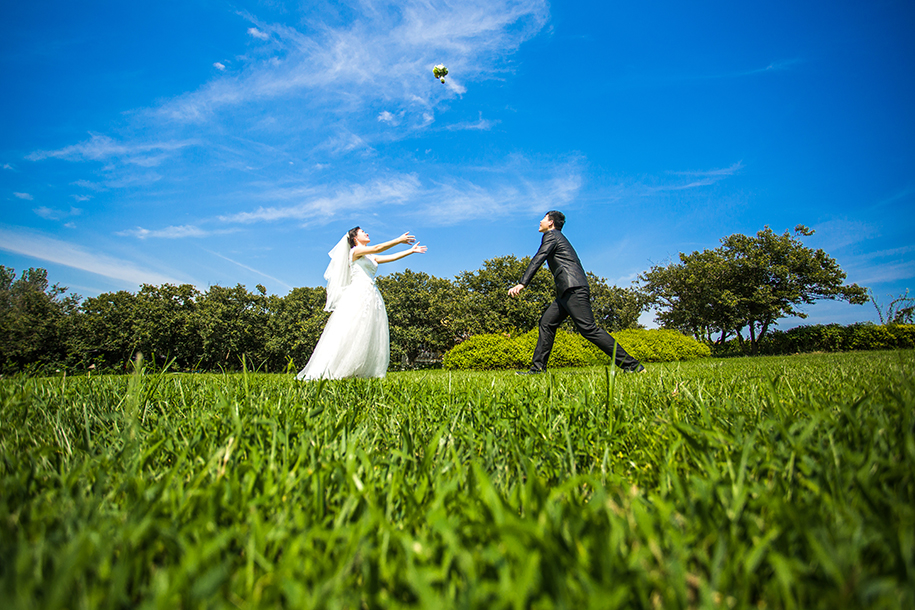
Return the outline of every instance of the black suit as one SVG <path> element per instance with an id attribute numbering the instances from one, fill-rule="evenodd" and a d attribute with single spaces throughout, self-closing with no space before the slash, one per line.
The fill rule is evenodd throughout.
<path id="1" fill-rule="evenodd" d="M 567 317 L 571 317 L 581 335 L 596 345 L 607 354 L 613 356 L 615 350 L 615 364 L 626 371 L 638 371 L 644 367 L 633 358 L 604 330 L 597 326 L 590 303 L 590 292 L 587 278 L 576 252 L 560 230 L 554 229 L 543 233 L 541 245 L 522 277 L 520 284 L 527 286 L 543 263 L 547 262 L 555 281 L 557 297 L 544 312 L 540 320 L 538 342 L 534 352 L 531 370 L 545 370 L 554 342 L 556 330 Z"/>

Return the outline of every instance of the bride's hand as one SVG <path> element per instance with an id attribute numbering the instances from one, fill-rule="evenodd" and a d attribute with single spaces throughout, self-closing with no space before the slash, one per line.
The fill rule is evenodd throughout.
<path id="1" fill-rule="evenodd" d="M 397 243 L 412 244 L 416 242 L 416 237 L 406 232 L 397 239 Z"/>
<path id="2" fill-rule="evenodd" d="M 426 246 L 422 246 L 418 243 L 416 243 L 410 250 L 411 253 L 424 253 L 428 250 Z"/>

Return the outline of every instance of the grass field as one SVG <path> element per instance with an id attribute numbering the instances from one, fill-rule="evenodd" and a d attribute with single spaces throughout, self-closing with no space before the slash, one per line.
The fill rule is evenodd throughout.
<path id="1" fill-rule="evenodd" d="M 148 372 L 123 376 L 0 380 L 0 599 L 4 608 L 450 608 L 913 608 L 915 595 L 915 351 L 896 351 L 700 361 L 652 366 L 646 375 L 616 375 L 604 368 L 560 370 L 533 378 L 504 373 L 395 372 L 385 379 L 297 384 L 290 375 L 190 375 Z"/>

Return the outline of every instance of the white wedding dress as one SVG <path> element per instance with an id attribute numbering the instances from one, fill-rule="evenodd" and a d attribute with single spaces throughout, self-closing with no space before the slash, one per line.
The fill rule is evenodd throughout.
<path id="1" fill-rule="evenodd" d="M 382 296 L 374 283 L 378 265 L 373 256 L 365 255 L 350 264 L 350 283 L 345 286 L 309 361 L 297 375 L 297 380 L 385 377 L 390 357 L 388 320 Z"/>

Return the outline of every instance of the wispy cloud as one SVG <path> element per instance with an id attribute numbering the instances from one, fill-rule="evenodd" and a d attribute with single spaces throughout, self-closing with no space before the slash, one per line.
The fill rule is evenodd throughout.
<path id="1" fill-rule="evenodd" d="M 184 283 L 177 278 L 142 267 L 133 262 L 101 254 L 62 240 L 51 238 L 40 234 L 28 232 L 20 228 L 9 229 L 0 227 L 0 250 L 11 252 L 41 260 L 66 266 L 99 275 L 120 282 L 126 286 L 135 287 L 144 283 L 158 285 L 166 283 L 177 284 Z"/>
<path id="2" fill-rule="evenodd" d="M 295 186 L 260 190 L 258 196 L 269 201 L 290 201 L 285 205 L 261 206 L 254 210 L 219 216 L 218 220 L 226 223 L 245 224 L 284 221 L 312 221 L 316 216 L 326 221 L 355 212 L 384 209 L 389 213 L 420 217 L 431 225 L 445 226 L 483 217 L 497 217 L 517 212 L 526 213 L 572 202 L 580 191 L 583 181 L 580 159 L 553 161 L 537 161 L 514 155 L 503 162 L 474 168 L 462 167 L 462 178 L 448 166 L 429 165 L 416 173 L 403 174 L 393 173 L 366 182 L 336 185 L 316 185 L 310 182 Z"/>
<path id="3" fill-rule="evenodd" d="M 499 123 L 499 121 L 493 121 L 482 119 L 482 112 L 479 112 L 479 121 L 458 123 L 447 126 L 446 129 L 451 131 L 470 130 L 482 130 L 486 131 L 491 130 L 493 126 Z"/>
<path id="4" fill-rule="evenodd" d="M 247 33 L 265 43 L 236 75 L 218 78 L 197 90 L 164 103 L 156 112 L 163 117 L 180 122 L 203 122 L 217 117 L 221 108 L 240 107 L 251 101 L 296 96 L 297 101 L 314 104 L 352 119 L 355 111 L 379 100 L 394 100 L 414 121 L 405 123 L 412 127 L 423 124 L 422 113 L 442 99 L 442 91 L 458 96 L 465 90 L 458 80 L 489 77 L 507 70 L 500 60 L 542 29 L 549 16 L 547 0 L 470 0 L 435 4 L 420 0 L 393 1 L 365 1 L 358 17 L 342 28 L 316 27 L 306 33 L 285 25 L 264 22 L 246 12 L 241 15 L 253 24 Z M 443 87 L 432 77 L 431 66 L 444 61 L 452 72 L 451 87 Z"/>
<path id="5" fill-rule="evenodd" d="M 734 79 L 744 78 L 758 75 L 779 73 L 790 70 L 795 66 L 804 62 L 799 58 L 783 60 L 777 60 L 760 67 L 742 69 L 701 71 L 700 69 L 693 71 L 677 74 L 649 74 L 643 73 L 621 80 L 619 84 L 623 87 L 660 86 L 666 86 L 689 82 Z"/>
<path id="6" fill-rule="evenodd" d="M 25 200 L 31 201 L 34 199 L 32 195 L 28 193 L 16 192 L 12 194 L 17 198 Z"/>
<path id="7" fill-rule="evenodd" d="M 712 185 L 726 178 L 730 177 L 739 173 L 744 167 L 742 161 L 725 168 L 706 170 L 674 171 L 667 172 L 668 174 L 689 179 L 685 181 L 681 181 L 665 184 L 657 184 L 646 187 L 646 191 L 650 193 L 672 191 L 679 191 L 703 187 Z"/>
<path id="8" fill-rule="evenodd" d="M 6 163 L 2 165 L 2 169 L 6 170 L 15 171 L 15 168 L 11 165 L 7 163 Z"/>
<path id="9" fill-rule="evenodd" d="M 258 270 L 213 251 L 206 250 L 211 254 L 236 265 L 239 267 L 273 281 L 289 290 L 293 288 L 292 286 L 275 277 Z"/>
<path id="10" fill-rule="evenodd" d="M 38 216 L 48 220 L 59 220 L 74 216 L 82 215 L 82 209 L 74 207 L 72 207 L 67 211 L 42 206 L 33 210 Z"/>
<path id="11" fill-rule="evenodd" d="M 267 33 L 262 31 L 255 27 L 248 28 L 248 34 L 253 37 L 257 39 L 265 41 L 270 39 L 270 35 Z"/>
<path id="12" fill-rule="evenodd" d="M 141 239 L 153 238 L 170 239 L 179 239 L 193 237 L 205 237 L 214 233 L 213 231 L 206 231 L 193 225 L 183 225 L 181 226 L 170 226 L 163 229 L 155 230 L 150 230 L 140 227 L 134 229 L 117 232 L 116 235 L 123 236 L 132 236 Z M 215 233 L 226 233 L 229 231 L 222 230 Z"/>
<path id="13" fill-rule="evenodd" d="M 293 205 L 262 207 L 250 212 L 244 212 L 218 217 L 223 222 L 248 224 L 259 222 L 273 222 L 281 220 L 304 220 L 312 218 L 317 214 L 328 220 L 337 215 L 376 206 L 401 204 L 415 197 L 421 190 L 418 178 L 413 175 L 398 175 L 387 178 L 373 180 L 367 183 L 344 186 L 336 189 L 328 189 L 326 194 L 317 192 L 313 187 L 301 187 L 279 188 L 263 193 L 264 198 L 276 200 L 301 199 Z"/>
<path id="14" fill-rule="evenodd" d="M 823 247 L 828 252 L 841 249 L 867 240 L 877 235 L 879 230 L 872 224 L 863 221 L 843 219 L 833 219 L 813 226 L 815 233 L 811 240 L 819 243 L 819 247 Z"/>
<path id="15" fill-rule="evenodd" d="M 224 71 L 226 68 L 226 66 L 220 62 L 215 62 L 214 64 L 213 62 L 213 67 L 220 71 Z"/>
<path id="16" fill-rule="evenodd" d="M 81 143 L 50 151 L 42 150 L 31 152 L 26 158 L 32 161 L 38 161 L 50 158 L 55 158 L 76 161 L 92 160 L 97 161 L 116 159 L 126 163 L 147 167 L 158 165 L 169 154 L 195 144 L 194 140 L 155 142 L 119 142 L 107 136 L 96 134 L 90 134 L 90 139 Z"/>

